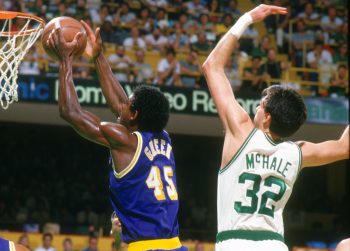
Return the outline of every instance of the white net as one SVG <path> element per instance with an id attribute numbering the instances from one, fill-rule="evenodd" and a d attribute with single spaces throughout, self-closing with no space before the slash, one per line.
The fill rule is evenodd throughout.
<path id="1" fill-rule="evenodd" d="M 21 62 L 28 50 L 38 38 L 41 34 L 44 28 L 44 22 L 38 18 L 32 16 L 19 13 L 12 14 L 8 12 L 0 12 L 0 103 L 3 109 L 7 109 L 9 105 L 15 101 L 18 101 L 17 83 L 18 69 Z"/>

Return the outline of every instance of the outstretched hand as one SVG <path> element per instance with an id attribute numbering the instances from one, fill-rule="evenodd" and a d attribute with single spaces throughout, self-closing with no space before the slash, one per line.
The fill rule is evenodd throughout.
<path id="1" fill-rule="evenodd" d="M 94 33 L 92 29 L 87 23 L 82 20 L 81 21 L 81 22 L 85 29 L 87 33 L 87 45 L 85 50 L 85 54 L 90 58 L 92 59 L 96 59 L 102 51 L 102 40 L 100 34 L 100 28 L 98 27 Z"/>
<path id="2" fill-rule="evenodd" d="M 284 15 L 288 13 L 287 8 L 271 5 L 260 4 L 260 5 L 253 9 L 248 12 L 251 16 L 253 21 L 253 23 L 259 22 L 263 20 L 268 16 L 273 15 Z"/>
<path id="3" fill-rule="evenodd" d="M 77 33 L 74 38 L 71 42 L 67 42 L 63 36 L 61 28 L 55 28 L 51 33 L 49 36 L 47 42 L 46 40 L 47 45 L 53 49 L 55 53 L 61 61 L 67 58 L 72 58 L 77 51 L 79 50 L 78 41 L 83 34 L 80 32 Z"/>

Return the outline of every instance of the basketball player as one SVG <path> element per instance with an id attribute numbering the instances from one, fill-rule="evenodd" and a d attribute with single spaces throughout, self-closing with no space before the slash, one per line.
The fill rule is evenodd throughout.
<path id="1" fill-rule="evenodd" d="M 81 108 L 74 87 L 72 76 L 72 56 L 79 48 L 77 40 L 81 33 L 77 34 L 73 42 L 66 42 L 59 27 L 53 32 L 48 40 L 50 47 L 54 49 L 60 60 L 58 104 L 61 117 L 65 120 L 82 136 L 89 140 L 109 148 L 111 153 L 110 191 L 110 199 L 112 206 L 122 225 L 122 240 L 128 244 L 128 251 L 149 250 L 188 250 L 180 244 L 178 236 L 179 232 L 177 217 L 178 207 L 178 198 L 175 175 L 175 164 L 170 137 L 164 129 L 168 121 L 169 115 L 169 103 L 163 93 L 151 86 L 140 86 L 135 89 L 133 94 L 128 98 L 118 80 L 114 78 L 113 74 L 102 52 L 101 40 L 98 29 L 95 35 L 89 26 L 85 24 L 89 37 L 89 46 L 88 51 L 95 63 L 103 93 L 113 113 L 118 117 L 116 123 L 102 122 L 99 117 Z"/>
<path id="2" fill-rule="evenodd" d="M 30 251 L 25 247 L 21 245 L 13 243 L 15 242 L 10 241 L 0 238 L 0 250 L 3 251 Z"/>
<path id="3" fill-rule="evenodd" d="M 339 140 L 331 141 L 315 144 L 308 142 L 302 142 L 298 144 L 282 139 L 291 136 L 306 121 L 306 108 L 301 96 L 295 91 L 278 86 L 272 86 L 263 91 L 263 96 L 253 122 L 236 100 L 224 71 L 224 67 L 246 27 L 253 23 L 260 21 L 270 15 L 287 13 L 286 8 L 266 5 L 259 6 L 240 17 L 236 23 L 221 39 L 203 64 L 203 70 L 220 118 L 225 130 L 225 135 L 221 165 L 218 178 L 218 231 L 215 251 L 233 250 L 238 251 L 287 251 L 288 249 L 284 242 L 284 233 L 282 213 L 285 205 L 291 194 L 294 183 L 301 168 L 322 165 L 343 159 L 349 158 L 349 126 Z"/>

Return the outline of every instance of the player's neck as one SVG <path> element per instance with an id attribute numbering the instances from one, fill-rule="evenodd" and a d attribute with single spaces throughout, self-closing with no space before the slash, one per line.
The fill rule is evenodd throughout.
<path id="1" fill-rule="evenodd" d="M 271 132 L 267 130 L 266 132 L 265 130 L 265 134 L 267 134 L 269 138 L 270 138 L 275 142 L 281 141 L 282 139 L 282 138 Z"/>

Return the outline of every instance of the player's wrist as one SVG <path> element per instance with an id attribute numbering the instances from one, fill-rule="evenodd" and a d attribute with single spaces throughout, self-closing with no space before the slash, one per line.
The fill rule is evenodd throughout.
<path id="1" fill-rule="evenodd" d="M 248 13 L 244 13 L 246 14 L 242 15 L 232 27 L 229 31 L 230 33 L 238 39 L 240 38 L 248 26 L 252 24 L 253 22 L 252 16 Z"/>

